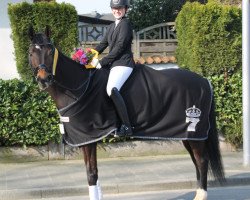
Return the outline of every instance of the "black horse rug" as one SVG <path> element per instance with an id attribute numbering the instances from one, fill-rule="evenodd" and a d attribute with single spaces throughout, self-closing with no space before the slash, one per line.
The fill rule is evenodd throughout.
<path id="1" fill-rule="evenodd" d="M 133 138 L 150 139 L 163 139 L 186 140 L 203 140 L 207 139 L 210 126 L 209 121 L 209 116 L 212 100 L 212 92 L 210 84 L 208 80 L 192 72 L 182 69 L 169 69 L 158 71 L 142 65 L 137 65 L 130 77 L 124 85 L 121 90 L 123 96 L 127 106 L 131 124 L 134 128 Z M 63 137 L 66 143 L 72 146 L 79 146 L 97 141 L 113 133 L 120 126 L 120 122 L 111 99 L 106 95 L 106 85 L 109 71 L 104 69 L 94 71 L 87 86 L 80 98 L 75 102 L 64 108 L 59 110 L 60 118 L 63 125 L 62 129 Z"/>

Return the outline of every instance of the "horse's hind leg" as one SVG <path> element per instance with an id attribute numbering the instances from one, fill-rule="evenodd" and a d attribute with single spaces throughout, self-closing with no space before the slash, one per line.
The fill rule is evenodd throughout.
<path id="1" fill-rule="evenodd" d="M 101 188 L 98 181 L 98 177 L 97 160 L 97 156 L 96 149 L 97 145 L 96 143 L 92 143 L 81 147 L 83 152 L 85 165 L 86 166 L 87 176 L 89 188 L 89 194 L 90 200 L 100 200 L 102 199 L 102 195 Z"/>
<path id="2" fill-rule="evenodd" d="M 200 173 L 198 169 L 196 161 L 193 153 L 188 141 L 184 140 L 186 141 L 182 141 L 185 147 L 189 153 L 194 164 L 195 165 L 196 173 L 197 183 L 200 179 Z"/>
<path id="3" fill-rule="evenodd" d="M 189 153 L 196 168 L 197 184 L 198 188 L 194 200 L 207 200 L 207 183 L 208 163 L 208 156 L 206 146 L 206 141 L 183 141 L 183 143 L 185 147 Z"/>

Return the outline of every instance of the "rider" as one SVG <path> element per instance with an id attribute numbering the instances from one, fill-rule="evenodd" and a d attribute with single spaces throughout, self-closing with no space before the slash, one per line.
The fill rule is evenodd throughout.
<path id="1" fill-rule="evenodd" d="M 119 117 L 122 122 L 121 126 L 117 133 L 118 136 L 132 136 L 132 127 L 131 127 L 127 110 L 124 100 L 119 91 L 132 72 L 135 65 L 131 48 L 132 45 L 133 33 L 132 27 L 129 20 L 125 15 L 128 10 L 129 6 L 129 0 L 111 0 L 110 5 L 112 13 L 115 18 L 115 22 L 108 26 L 106 34 L 100 43 L 95 49 L 101 54 L 109 45 L 109 51 L 108 55 L 102 58 L 99 62 L 102 67 L 109 68 L 110 72 L 106 89 L 108 95 L 112 100 L 114 104 Z"/>

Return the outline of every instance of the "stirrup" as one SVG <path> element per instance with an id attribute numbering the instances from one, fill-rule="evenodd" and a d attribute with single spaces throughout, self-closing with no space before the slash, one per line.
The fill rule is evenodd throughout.
<path id="1" fill-rule="evenodd" d="M 122 124 L 119 130 L 117 131 L 115 131 L 115 133 L 114 137 L 118 137 L 116 138 L 121 137 L 128 137 L 133 135 L 132 128 L 133 127 L 129 127 L 123 124 Z"/>

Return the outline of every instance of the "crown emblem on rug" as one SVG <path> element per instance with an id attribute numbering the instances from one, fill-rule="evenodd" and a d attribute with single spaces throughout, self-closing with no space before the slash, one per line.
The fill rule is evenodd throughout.
<path id="1" fill-rule="evenodd" d="M 193 107 L 187 109 L 186 112 L 186 116 L 188 117 L 195 118 L 199 118 L 201 114 L 201 110 L 200 109 L 195 107 L 195 105 L 193 105 Z"/>

